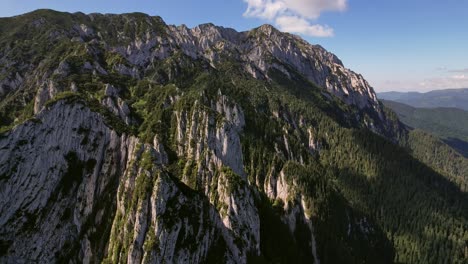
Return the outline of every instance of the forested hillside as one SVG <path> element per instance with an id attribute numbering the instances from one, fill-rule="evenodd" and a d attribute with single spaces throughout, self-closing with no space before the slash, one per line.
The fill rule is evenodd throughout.
<path id="1" fill-rule="evenodd" d="M 382 100 L 383 103 L 397 113 L 399 119 L 411 128 L 421 129 L 441 138 L 444 142 L 466 157 L 468 157 L 468 112 L 457 108 L 416 108 L 396 102 Z"/>

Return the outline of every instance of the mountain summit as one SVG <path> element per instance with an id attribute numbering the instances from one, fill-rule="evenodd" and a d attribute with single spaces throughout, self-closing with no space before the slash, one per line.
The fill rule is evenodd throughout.
<path id="1" fill-rule="evenodd" d="M 362 76 L 346 69 L 338 58 L 321 47 L 267 25 L 246 32 L 205 24 L 192 28 L 168 25 L 160 18 L 138 13 L 115 15 L 68 13 L 40 10 L 20 16 L 0 20 L 0 262 L 137 263 L 432 263 L 440 262 L 462 263 L 467 256 L 467 198 L 466 159 L 455 154 L 450 156 L 454 162 L 436 160 L 430 153 L 451 152 L 450 148 L 425 134 L 409 131 L 377 99 L 375 93 Z"/>

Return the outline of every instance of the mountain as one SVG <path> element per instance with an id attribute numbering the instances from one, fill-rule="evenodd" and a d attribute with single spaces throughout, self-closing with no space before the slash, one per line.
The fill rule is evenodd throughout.
<path id="1" fill-rule="evenodd" d="M 402 122 L 411 127 L 421 129 L 429 132 L 441 138 L 449 145 L 458 151 L 466 157 L 468 157 L 468 112 L 457 108 L 415 108 L 398 102 L 382 100 L 385 105 L 395 111 Z"/>
<path id="2" fill-rule="evenodd" d="M 435 108 L 442 107 L 457 108 L 462 109 L 468 111 L 468 88 L 463 89 L 456 89 L 436 90 L 424 93 L 414 92 L 386 92 L 378 93 L 378 97 L 381 99 L 399 102 L 409 105 L 413 107 L 422 108 Z"/>
<path id="3" fill-rule="evenodd" d="M 463 263 L 468 256 L 468 210 L 466 160 L 438 139 L 422 132 L 408 130 L 398 120 L 396 114 L 383 106 L 362 76 L 346 68 L 338 58 L 321 47 L 267 25 L 245 32 L 206 24 L 191 28 L 168 25 L 160 18 L 138 13 L 115 15 L 64 13 L 47 10 L 39 10 L 21 16 L 0 19 L 0 117 L 0 262 L 149 263 Z"/>

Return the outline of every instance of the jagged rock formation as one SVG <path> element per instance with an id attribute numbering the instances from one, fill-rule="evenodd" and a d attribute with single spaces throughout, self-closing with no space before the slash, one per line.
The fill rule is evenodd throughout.
<path id="1" fill-rule="evenodd" d="M 110 70 L 139 79 L 154 74 L 157 62 L 166 62 L 176 54 L 195 60 L 203 60 L 213 67 L 227 59 L 239 62 L 246 72 L 256 78 L 270 80 L 274 71 L 279 71 L 289 78 L 300 76 L 340 98 L 348 104 L 354 105 L 361 109 L 370 108 L 372 113 L 378 113 L 378 118 L 373 122 L 380 123 L 384 117 L 374 91 L 362 76 L 346 69 L 338 58 L 318 45 L 311 45 L 297 36 L 280 32 L 268 24 L 247 32 L 237 32 L 232 29 L 206 24 L 190 29 L 184 26 L 168 26 L 158 17 L 145 17 L 140 21 L 138 16 L 125 15 L 121 16 L 96 14 L 84 15 L 77 14 L 70 23 L 71 28 L 52 31 L 48 29 L 55 21 L 41 17 L 24 26 L 33 27 L 37 30 L 50 32 L 44 41 L 54 42 L 66 38 L 77 44 L 84 51 L 80 73 L 91 72 L 107 75 L 106 67 L 97 59 L 104 52 L 112 53 L 114 63 Z M 66 60 L 60 62 L 56 69 L 41 69 L 43 65 L 28 65 L 26 61 L 11 61 L 8 56 L 14 48 L 6 47 L 3 58 L 3 72 L 8 75 L 1 86 L 3 91 L 13 91 L 18 89 L 24 81 L 22 76 L 34 75 L 36 81 L 33 85 L 41 87 L 36 97 L 35 109 L 36 113 L 46 101 L 59 91 L 73 89 L 69 87 L 60 87 L 49 78 L 53 76 L 67 76 L 75 65 Z M 184 61 L 177 61 L 174 69 L 159 77 L 159 81 L 167 82 L 184 67 Z M 125 31 L 125 27 L 108 29 L 101 24 L 105 21 L 117 24 L 122 22 L 129 27 L 139 27 L 140 32 Z M 18 71 L 7 73 L 12 64 Z M 104 44 L 104 51 L 98 49 Z M 104 63 L 110 63 L 109 59 Z"/>
<path id="2" fill-rule="evenodd" d="M 371 142 L 383 140 L 377 133 L 395 142 L 404 128 L 386 115 L 373 90 L 362 76 L 346 69 L 336 56 L 293 35 L 280 32 L 267 24 L 245 33 L 208 24 L 192 28 L 167 25 L 159 18 L 137 13 L 120 15 L 70 14 L 40 10 L 23 16 L 0 20 L 0 86 L 0 114 L 2 118 L 0 140 L 0 262 L 143 263 L 237 263 L 258 262 L 331 263 L 335 262 L 388 263 L 393 261 L 396 246 L 389 241 L 387 223 L 378 222 L 387 211 L 381 203 L 377 215 L 353 195 L 362 191 L 357 187 L 349 187 L 346 176 L 350 171 L 371 178 L 381 172 L 369 172 L 354 164 L 345 163 L 348 158 L 358 157 L 375 167 L 374 154 L 359 143 L 358 131 L 374 131 L 366 137 Z M 389 150 L 402 151 L 390 143 Z"/>

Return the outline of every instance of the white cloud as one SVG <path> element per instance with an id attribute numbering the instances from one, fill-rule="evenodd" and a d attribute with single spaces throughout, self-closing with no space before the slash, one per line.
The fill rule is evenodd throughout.
<path id="1" fill-rule="evenodd" d="M 427 90 L 437 89 L 458 88 L 468 88 L 468 80 L 467 76 L 463 75 L 454 75 L 456 76 L 430 78 L 426 79 L 418 85 L 420 86 L 419 87 Z"/>
<path id="2" fill-rule="evenodd" d="M 347 0 L 244 0 L 248 6 L 244 14 L 245 17 L 254 17 L 274 22 L 281 30 L 310 36 L 321 37 L 328 37 L 333 36 L 333 29 L 325 25 L 315 24 L 311 21 L 318 19 L 323 12 L 332 11 L 342 11 L 346 10 L 347 4 Z"/>
<path id="3" fill-rule="evenodd" d="M 378 92 L 389 91 L 418 91 L 422 92 L 440 89 L 459 88 L 468 88 L 468 75 L 456 75 L 454 76 L 448 76 L 430 77 L 418 79 L 402 79 L 397 81 L 391 80 L 376 80 L 371 82 L 374 87 Z"/>
<path id="4" fill-rule="evenodd" d="M 435 68 L 435 70 L 439 71 L 443 71 L 444 72 L 448 71 L 448 68 L 444 66 L 439 67 Z"/>
<path id="5" fill-rule="evenodd" d="M 415 88 L 416 90 L 423 91 L 428 91 L 438 89 L 461 88 L 468 88 L 468 78 L 462 75 L 458 76 L 439 77 L 427 78 L 422 81 L 421 81 L 415 86 L 406 86 L 406 88 Z"/>
<path id="6" fill-rule="evenodd" d="M 462 75 L 456 75 L 452 76 L 452 79 L 458 80 L 462 80 L 465 79 L 465 75 L 464 74 Z"/>
<path id="7" fill-rule="evenodd" d="M 302 18 L 295 16 L 280 16 L 275 21 L 281 30 L 294 33 L 300 33 L 311 36 L 322 37 L 329 37 L 334 35 L 333 29 L 327 26 L 323 26 L 318 24 L 312 25 L 306 20 Z"/>
<path id="8" fill-rule="evenodd" d="M 301 16 L 310 19 L 317 19 L 322 12 L 329 11 L 344 11 L 347 6 L 347 0 L 283 0 L 286 4 L 288 8 L 294 12 L 296 12 Z"/>
<path id="9" fill-rule="evenodd" d="M 244 16 L 249 17 L 254 17 L 271 20 L 275 18 L 278 14 L 282 13 L 287 9 L 284 2 L 280 1 L 264 0 L 244 0 L 248 5 L 247 9 L 244 14 Z"/>

